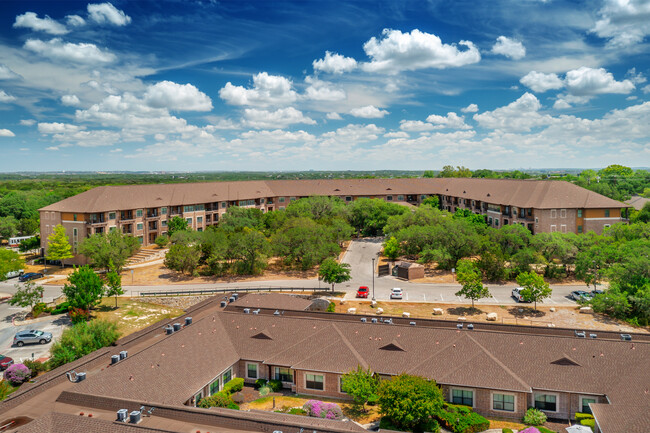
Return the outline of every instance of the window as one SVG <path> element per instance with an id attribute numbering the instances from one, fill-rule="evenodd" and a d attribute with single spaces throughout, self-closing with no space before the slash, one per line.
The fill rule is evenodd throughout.
<path id="1" fill-rule="evenodd" d="M 344 390 L 343 383 L 343 376 L 339 376 L 339 392 L 342 393 L 346 394 L 348 393 Z"/>
<path id="2" fill-rule="evenodd" d="M 610 210 L 607 209 L 603 212 L 605 213 L 605 217 L 608 217 L 606 218 L 610 217 Z"/>
<path id="3" fill-rule="evenodd" d="M 199 402 L 203 397 L 202 390 L 201 392 L 197 393 L 194 398 L 194 404 L 197 408 Z"/>
<path id="4" fill-rule="evenodd" d="M 44 212 L 44 219 L 49 219 L 49 214 L 48 212 Z"/>
<path id="5" fill-rule="evenodd" d="M 263 198 L 260 199 L 260 204 L 264 204 L 265 203 L 265 199 Z"/>
<path id="6" fill-rule="evenodd" d="M 203 217 L 199 216 L 198 218 L 197 216 L 197 224 L 201 224 L 203 221 Z"/>
<path id="7" fill-rule="evenodd" d="M 142 244 L 143 244 L 143 236 L 139 236 L 138 239 L 139 243 Z"/>
<path id="8" fill-rule="evenodd" d="M 137 226 L 137 230 L 139 231 L 143 230 L 143 223 L 138 223 Z"/>
<path id="9" fill-rule="evenodd" d="M 238 206 L 250 206 L 255 205 L 255 200 L 244 200 L 242 201 L 238 201 Z"/>
<path id="10" fill-rule="evenodd" d="M 550 212 L 550 218 L 556 218 L 557 216 L 557 211 L 554 209 L 553 208 Z"/>
<path id="11" fill-rule="evenodd" d="M 473 391 L 469 390 L 456 389 L 452 389 L 452 404 L 458 404 L 473 407 Z"/>
<path id="12" fill-rule="evenodd" d="M 137 211 L 136 209 L 136 217 L 142 217 L 143 215 L 143 211 L 142 209 L 138 209 Z"/>
<path id="13" fill-rule="evenodd" d="M 204 211 L 205 209 L 205 205 L 201 204 L 199 205 L 195 205 L 194 208 L 195 211 Z"/>
<path id="14" fill-rule="evenodd" d="M 567 233 L 567 226 L 563 224 L 562 226 L 561 224 L 561 230 L 559 230 L 563 233 Z"/>
<path id="15" fill-rule="evenodd" d="M 427 199 L 425 198 L 428 196 L 425 195 L 421 195 L 421 200 Z"/>
<path id="16" fill-rule="evenodd" d="M 578 218 L 582 218 L 582 211 L 583 210 L 579 209 L 577 211 L 577 216 Z"/>
<path id="17" fill-rule="evenodd" d="M 114 212 L 109 212 L 109 220 L 115 220 L 116 218 L 116 213 Z"/>
<path id="18" fill-rule="evenodd" d="M 604 224 L 603 226 L 604 228 L 608 228 L 612 226 L 609 224 Z"/>
<path id="19" fill-rule="evenodd" d="M 210 384 L 210 395 L 213 395 L 219 391 L 220 387 L 220 383 L 219 379 L 216 379 L 215 381 Z"/>
<path id="20" fill-rule="evenodd" d="M 229 382 L 232 378 L 232 370 L 227 370 L 223 375 L 223 381 L 224 385 Z"/>
<path id="21" fill-rule="evenodd" d="M 73 221 L 77 221 L 77 214 L 73 214 Z"/>
<path id="22" fill-rule="evenodd" d="M 583 413 L 587 413 L 591 414 L 592 412 L 589 406 L 590 403 L 597 403 L 596 398 L 590 397 L 581 397 L 580 399 L 581 403 L 580 408 L 581 406 L 581 412 Z"/>
<path id="23" fill-rule="evenodd" d="M 493 396 L 493 410 L 498 410 L 505 411 L 514 412 L 515 408 L 515 399 L 514 395 L 504 394 L 498 394 L 494 393 Z"/>
<path id="24" fill-rule="evenodd" d="M 194 210 L 194 206 L 184 206 L 183 208 L 183 212 L 193 212 Z"/>
<path id="25" fill-rule="evenodd" d="M 161 222 L 161 226 L 163 227 L 167 227 L 167 220 L 162 220 Z"/>
<path id="26" fill-rule="evenodd" d="M 287 368 L 275 367 L 275 374 L 274 376 L 275 380 L 279 380 L 283 382 L 293 382 L 293 372 L 292 370 Z"/>
<path id="27" fill-rule="evenodd" d="M 285 201 L 285 197 L 280 197 L 279 200 L 280 203 L 284 203 Z"/>
<path id="28" fill-rule="evenodd" d="M 557 396 L 552 394 L 536 394 L 535 397 L 535 408 L 541 410 L 546 411 L 557 412 Z"/>
<path id="29" fill-rule="evenodd" d="M 398 195 L 397 200 L 400 201 L 404 201 L 404 196 L 402 195 Z"/>
<path id="30" fill-rule="evenodd" d="M 221 205 L 222 208 L 226 208 L 227 207 L 227 203 L 226 202 L 222 202 Z"/>
<path id="31" fill-rule="evenodd" d="M 279 206 L 279 210 L 283 210 L 286 208 L 283 206 Z"/>
<path id="32" fill-rule="evenodd" d="M 77 238 L 76 237 L 78 236 L 78 233 L 77 228 L 73 228 L 73 237 Z M 47 227 L 49 227 L 48 225 Z"/>
<path id="33" fill-rule="evenodd" d="M 507 225 L 509 224 L 509 220 L 508 219 L 504 219 L 503 221 L 503 225 Z"/>
<path id="34" fill-rule="evenodd" d="M 290 197 L 290 201 L 295 201 L 296 199 L 296 197 Z"/>
<path id="35" fill-rule="evenodd" d="M 352 201 L 352 197 L 350 196 L 346 196 L 345 199 L 346 202 L 348 202 Z"/>
<path id="36" fill-rule="evenodd" d="M 166 215 L 167 213 L 167 207 L 162 207 L 161 210 L 161 215 Z"/>
<path id="37" fill-rule="evenodd" d="M 566 209 L 561 209 L 560 212 L 560 218 L 566 218 Z"/>
<path id="38" fill-rule="evenodd" d="M 579 233 L 583 233 L 583 227 L 582 225 L 578 225 L 577 228 L 577 232 Z"/>
<path id="39" fill-rule="evenodd" d="M 499 219 L 494 219 L 494 223 L 495 227 L 498 227 L 499 225 Z"/>
<path id="40" fill-rule="evenodd" d="M 550 227 L 550 231 L 552 232 L 556 232 L 557 230 L 557 226 L 555 225 L 551 225 Z"/>
<path id="41" fill-rule="evenodd" d="M 247 363 L 247 378 L 253 379 L 257 379 L 258 377 L 258 365 L 254 363 Z"/>
<path id="42" fill-rule="evenodd" d="M 308 389 L 319 390 L 323 390 L 324 388 L 324 376 L 322 375 L 310 374 L 306 374 L 306 383 L 305 387 Z"/>
<path id="43" fill-rule="evenodd" d="M 391 201 L 393 200 L 393 196 L 391 195 L 390 195 L 386 197 L 387 201 Z"/>
<path id="44" fill-rule="evenodd" d="M 192 218 L 186 218 L 186 220 L 188 224 L 188 226 L 190 226 L 191 228 L 192 224 Z"/>

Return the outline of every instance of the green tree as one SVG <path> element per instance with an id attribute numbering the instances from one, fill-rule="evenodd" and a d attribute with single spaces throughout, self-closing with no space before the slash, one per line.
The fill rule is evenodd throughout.
<path id="1" fill-rule="evenodd" d="M 167 268 L 192 275 L 197 268 L 201 257 L 201 252 L 199 246 L 192 246 L 180 243 L 171 246 L 165 257 L 164 264 Z"/>
<path id="2" fill-rule="evenodd" d="M 105 275 L 106 281 L 106 288 L 104 296 L 108 297 L 115 296 L 115 308 L 119 307 L 118 306 L 117 297 L 124 294 L 121 282 L 121 275 L 114 271 L 110 271 Z"/>
<path id="3" fill-rule="evenodd" d="M 634 213 L 633 222 L 637 222 L 650 223 L 650 202 L 646 202 L 640 211 L 638 211 L 635 215 Z"/>
<path id="4" fill-rule="evenodd" d="M 30 281 L 21 287 L 16 283 L 16 293 L 9 299 L 8 303 L 13 306 L 30 307 L 30 311 L 33 311 L 34 306 L 42 300 L 44 289 L 42 286 L 37 286 L 34 282 Z"/>
<path id="5" fill-rule="evenodd" d="M 483 286 L 481 273 L 479 269 L 473 261 L 466 259 L 462 259 L 458 261 L 456 272 L 457 280 L 462 286 L 461 290 L 457 291 L 455 296 L 462 296 L 472 300 L 472 309 L 474 309 L 474 302 L 479 299 L 491 297 L 491 295 L 487 287 Z"/>
<path id="6" fill-rule="evenodd" d="M 604 293 L 595 295 L 590 301 L 591 306 L 595 312 L 607 314 L 613 317 L 620 318 L 626 318 L 630 310 L 630 303 L 629 305 L 627 294 L 621 291 L 616 287 L 612 287 Z"/>
<path id="7" fill-rule="evenodd" d="M 167 232 L 170 237 L 175 233 L 181 231 L 188 231 L 189 229 L 187 220 L 179 216 L 175 216 L 168 220 Z"/>
<path id="8" fill-rule="evenodd" d="M 109 346 L 115 343 L 120 335 L 115 322 L 111 322 L 100 320 L 94 320 L 90 322 L 81 322 L 63 331 L 61 338 L 53 343 L 50 349 L 51 357 L 49 361 L 52 369 L 74 361 L 100 348 Z"/>
<path id="9" fill-rule="evenodd" d="M 52 233 L 48 236 L 47 257 L 48 260 L 60 260 L 63 268 L 64 260 L 73 257 L 72 248 L 69 242 L 69 239 L 63 226 L 59 224 L 55 226 Z"/>
<path id="10" fill-rule="evenodd" d="M 325 282 L 332 285 L 332 293 L 334 290 L 335 284 L 344 282 L 350 280 L 350 265 L 346 263 L 338 263 L 334 258 L 326 258 L 321 264 L 319 270 L 319 277 Z"/>
<path id="11" fill-rule="evenodd" d="M 342 376 L 342 388 L 353 400 L 356 404 L 362 407 L 365 412 L 365 405 L 371 396 L 377 393 L 378 386 L 379 384 L 377 378 L 375 377 L 370 369 L 365 370 L 359 365 L 356 370 L 353 370 L 347 373 Z"/>
<path id="12" fill-rule="evenodd" d="M 4 217 L 0 217 L 0 238 L 7 239 L 14 236 L 18 233 L 18 221 L 12 216 L 8 216 Z"/>
<path id="13" fill-rule="evenodd" d="M 329 222 L 328 226 L 333 235 L 335 240 L 340 247 L 344 246 L 343 245 L 344 241 L 350 240 L 355 231 L 353 227 L 343 218 L 334 218 Z"/>
<path id="14" fill-rule="evenodd" d="M 430 196 L 421 201 L 421 205 L 427 205 L 431 207 L 436 209 L 439 208 L 439 200 L 438 196 L 433 195 L 435 196 Z"/>
<path id="15" fill-rule="evenodd" d="M 380 199 L 359 198 L 349 205 L 350 217 L 350 223 L 362 236 L 373 236 L 382 235 L 384 227 L 391 216 L 398 215 L 408 212 L 407 207 L 394 203 L 390 203 Z"/>
<path id="16" fill-rule="evenodd" d="M 378 390 L 380 414 L 388 418 L 391 423 L 402 430 L 417 432 L 426 431 L 433 422 L 434 416 L 442 409 L 444 402 L 442 391 L 437 385 L 435 381 L 416 376 L 402 374 L 387 380 L 381 381 Z"/>
<path id="17" fill-rule="evenodd" d="M 384 255 L 391 260 L 395 260 L 400 254 L 400 244 L 394 236 L 391 236 L 386 242 L 384 246 Z"/>
<path id="18" fill-rule="evenodd" d="M 470 209 L 463 209 L 459 208 L 453 215 L 453 218 L 458 219 L 464 219 L 475 225 L 484 227 L 488 226 L 483 215 L 473 213 Z"/>
<path id="19" fill-rule="evenodd" d="M 422 177 L 425 178 L 435 178 L 435 172 L 432 170 L 425 170 L 423 173 Z"/>
<path id="20" fill-rule="evenodd" d="M 110 270 L 121 273 L 128 259 L 139 250 L 140 246 L 138 239 L 128 234 L 124 234 L 117 230 L 113 230 L 106 233 L 101 233 L 92 235 L 82 240 L 79 245 L 79 252 L 87 257 L 93 267 L 101 269 Z"/>
<path id="21" fill-rule="evenodd" d="M 155 238 L 154 242 L 158 247 L 162 249 L 163 248 L 168 244 L 170 240 L 168 235 L 166 234 L 161 234 Z"/>
<path id="22" fill-rule="evenodd" d="M 29 236 L 34 234 L 39 231 L 40 225 L 38 218 L 23 218 L 18 223 L 18 229 L 20 233 L 24 236 Z"/>
<path id="23" fill-rule="evenodd" d="M 285 225 L 271 238 L 271 243 L 275 252 L 278 256 L 283 258 L 286 264 L 296 264 L 303 270 L 307 270 L 320 263 L 326 258 L 330 256 L 336 255 L 341 251 L 338 243 L 334 240 L 335 236 L 327 227 L 318 224 L 310 218 L 304 217 L 297 217 L 286 221 Z"/>
<path id="24" fill-rule="evenodd" d="M 347 209 L 345 204 L 339 197 L 317 196 L 312 196 L 307 198 L 303 198 L 292 202 L 286 207 L 287 218 L 304 217 L 308 217 L 316 221 L 324 219 L 343 218 L 347 218 Z"/>
<path id="25" fill-rule="evenodd" d="M 457 177 L 455 168 L 451 165 L 447 165 L 442 167 L 444 168 L 438 173 L 438 177 L 441 178 L 450 178 Z"/>
<path id="26" fill-rule="evenodd" d="M 6 275 L 10 272 L 19 271 L 25 268 L 25 262 L 19 254 L 9 249 L 0 248 L 0 281 L 6 280 Z"/>
<path id="27" fill-rule="evenodd" d="M 219 226 L 229 231 L 240 231 L 245 228 L 254 229 L 262 229 L 263 213 L 260 209 L 254 208 L 247 208 L 235 206 L 230 206 L 227 211 L 220 219 Z"/>
<path id="28" fill-rule="evenodd" d="M 548 283 L 544 281 L 543 277 L 533 272 L 524 272 L 519 274 L 516 278 L 517 283 L 524 289 L 521 291 L 522 297 L 527 301 L 535 303 L 535 311 L 537 302 L 542 302 L 543 299 L 550 298 L 552 291 Z"/>
<path id="29" fill-rule="evenodd" d="M 266 266 L 266 256 L 270 251 L 271 247 L 269 242 L 261 231 L 245 227 L 240 231 L 233 233 L 229 236 L 228 256 L 238 261 L 236 270 L 239 274 L 250 275 L 260 273 Z"/>
<path id="30" fill-rule="evenodd" d="M 34 250 L 40 247 L 40 238 L 39 236 L 35 236 L 24 240 L 20 242 L 19 249 L 20 252 L 26 252 Z"/>
<path id="31" fill-rule="evenodd" d="M 103 280 L 88 266 L 83 266 L 75 269 L 68 277 L 68 284 L 65 284 L 62 291 L 66 297 L 71 307 L 80 309 L 85 311 L 89 310 L 100 302 L 105 292 Z"/>

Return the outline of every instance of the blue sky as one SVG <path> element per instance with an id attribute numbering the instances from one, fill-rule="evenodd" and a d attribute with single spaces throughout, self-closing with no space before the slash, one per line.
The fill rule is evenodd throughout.
<path id="1" fill-rule="evenodd" d="M 566 167 L 602 167 L 613 163 L 650 167 L 650 0 L 562 1 L 558 0 L 430 1 L 187 1 L 40 2 L 4 0 L 0 17 L 0 149 L 5 161 L 2 171 L 43 170 L 235 170 L 438 169 L 447 164 L 496 169 Z"/>

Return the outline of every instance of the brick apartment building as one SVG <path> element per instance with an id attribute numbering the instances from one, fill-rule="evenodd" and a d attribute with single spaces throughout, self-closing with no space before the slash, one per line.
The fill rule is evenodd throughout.
<path id="1" fill-rule="evenodd" d="M 191 228 L 200 231 L 211 225 L 218 225 L 219 218 L 232 206 L 260 208 L 263 212 L 285 209 L 288 204 L 297 199 L 317 195 L 338 197 L 347 203 L 363 197 L 375 198 L 397 203 L 417 205 L 429 196 L 438 196 L 442 209 L 453 212 L 460 208 L 484 215 L 488 224 L 495 227 L 511 224 L 521 224 L 534 233 L 544 232 L 585 233 L 589 231 L 602 232 L 603 228 L 624 220 L 621 212 L 627 205 L 564 181 L 451 178 L 432 179 L 418 178 L 414 179 L 355 179 L 255 181 L 115 186 L 98 187 L 40 209 L 42 247 L 46 246 L 47 238 L 58 223 L 64 226 L 75 251 L 79 241 L 89 235 L 117 229 L 137 237 L 143 245 L 152 244 L 157 236 L 167 232 L 167 220 L 177 215 L 185 218 Z M 84 258 L 77 257 L 74 261 L 81 263 Z"/>

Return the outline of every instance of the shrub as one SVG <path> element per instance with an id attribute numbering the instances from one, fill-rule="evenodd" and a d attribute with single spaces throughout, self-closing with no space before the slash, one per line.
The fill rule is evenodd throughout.
<path id="1" fill-rule="evenodd" d="M 31 375 L 31 371 L 28 367 L 23 364 L 17 363 L 19 364 L 13 364 L 6 369 L 4 373 L 4 379 L 8 381 L 13 385 L 18 385 L 29 379 Z"/>
<path id="2" fill-rule="evenodd" d="M 70 318 L 73 324 L 76 324 L 86 322 L 89 320 L 90 314 L 89 310 L 87 310 L 79 308 L 71 308 L 68 312 Z"/>
<path id="3" fill-rule="evenodd" d="M 584 419 L 580 421 L 580 424 L 586 426 L 593 428 L 591 429 L 595 428 L 595 419 Z"/>
<path id="4" fill-rule="evenodd" d="M 259 394 L 263 397 L 267 395 L 272 391 L 270 387 L 266 385 L 263 385 L 259 390 Z"/>
<path id="5" fill-rule="evenodd" d="M 268 385 L 274 393 L 275 392 L 279 392 L 282 390 L 283 386 L 281 381 L 279 380 L 270 380 L 269 382 L 268 380 Z"/>
<path id="6" fill-rule="evenodd" d="M 447 404 L 444 409 L 442 409 L 437 413 L 436 417 L 444 427 L 451 430 L 455 433 L 474 433 L 481 432 L 489 428 L 489 421 L 482 416 L 472 411 L 469 407 L 458 405 Z"/>
<path id="7" fill-rule="evenodd" d="M 239 405 L 235 403 L 232 403 L 227 406 L 228 409 L 237 410 L 241 409 L 240 408 Z"/>
<path id="8" fill-rule="evenodd" d="M 4 400 L 13 392 L 18 388 L 16 387 L 15 387 L 5 380 L 0 380 L 0 401 Z"/>
<path id="9" fill-rule="evenodd" d="M 554 431 L 553 431 L 542 426 L 538 426 L 537 429 L 538 429 L 540 433 L 558 433 Z"/>
<path id="10" fill-rule="evenodd" d="M 503 428 L 502 431 L 502 433 L 513 433 L 513 431 L 511 429 L 507 428 Z"/>
<path id="11" fill-rule="evenodd" d="M 533 408 L 529 408 L 526 413 L 523 419 L 523 423 L 529 425 L 537 426 L 542 425 L 546 422 L 547 416 L 541 411 L 537 409 Z"/>
<path id="12" fill-rule="evenodd" d="M 67 301 L 62 303 L 57 306 L 52 310 L 52 314 L 55 315 L 66 313 L 67 313 L 70 307 L 69 301 L 68 303 Z"/>
<path id="13" fill-rule="evenodd" d="M 376 394 L 372 394 L 368 399 L 367 404 L 373 406 L 377 404 L 379 400 L 379 396 Z"/>
<path id="14" fill-rule="evenodd" d="M 45 372 L 49 371 L 49 363 L 45 363 L 38 361 L 26 360 L 22 363 L 29 368 L 34 376 L 38 374 L 38 373 Z"/>
<path id="15" fill-rule="evenodd" d="M 265 379 L 257 379 L 255 382 L 255 388 L 259 389 L 260 388 L 261 388 L 267 384 L 267 380 Z"/>
<path id="16" fill-rule="evenodd" d="M 595 417 L 591 414 L 585 413 L 581 413 L 577 412 L 576 414 L 575 412 L 575 419 L 578 423 L 579 422 L 585 419 L 592 419 Z"/>
<path id="17" fill-rule="evenodd" d="M 154 243 L 160 248 L 164 248 L 169 242 L 169 237 L 165 234 L 163 235 L 159 235 L 159 236 L 155 238 Z"/>
<path id="18" fill-rule="evenodd" d="M 337 404 L 324 402 L 317 400 L 308 400 L 303 406 L 303 410 L 311 417 L 323 418 L 330 419 L 339 420 L 343 418 L 343 414 L 341 408 Z"/>
<path id="19" fill-rule="evenodd" d="M 198 406 L 202 408 L 218 407 L 227 408 L 231 405 L 234 405 L 238 407 L 231 398 L 229 394 L 223 391 L 220 391 L 208 397 L 202 399 L 198 402 Z"/>
<path id="20" fill-rule="evenodd" d="M 54 342 L 50 350 L 51 358 L 49 362 L 52 369 L 75 360 L 98 349 L 114 344 L 117 340 L 119 336 L 116 323 L 100 320 L 95 320 L 91 322 L 81 322 L 64 331 L 59 341 Z"/>
<path id="21" fill-rule="evenodd" d="M 223 392 L 226 392 L 231 394 L 234 393 L 238 392 L 242 390 L 244 385 L 244 379 L 242 378 L 233 378 L 233 379 L 226 383 L 223 387 Z"/>
<path id="22" fill-rule="evenodd" d="M 33 307 L 32 312 L 32 316 L 35 318 L 39 317 L 43 312 L 48 312 L 47 309 L 48 311 L 47 305 L 44 303 L 38 303 Z"/>
<path id="23" fill-rule="evenodd" d="M 335 304 L 334 302 L 330 302 L 328 306 L 326 311 L 329 312 L 335 312 Z"/>

